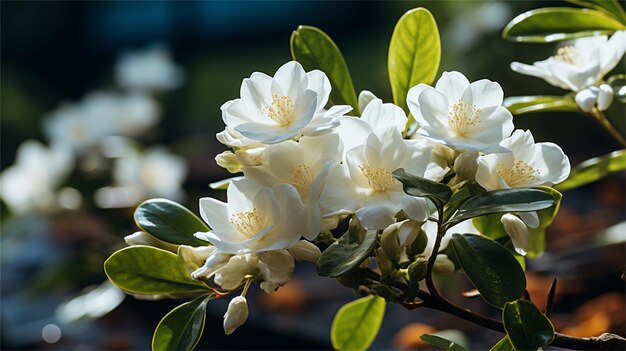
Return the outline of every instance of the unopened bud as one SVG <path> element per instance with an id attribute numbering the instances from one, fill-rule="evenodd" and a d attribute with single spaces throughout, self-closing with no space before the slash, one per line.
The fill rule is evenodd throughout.
<path id="1" fill-rule="evenodd" d="M 527 227 L 521 219 L 511 214 L 506 214 L 502 216 L 501 221 L 505 230 L 510 237 L 517 253 L 525 255 L 528 249 L 528 241 L 529 233 Z"/>
<path id="2" fill-rule="evenodd" d="M 350 219 L 348 231 L 352 238 L 356 240 L 357 242 L 362 243 L 364 239 L 366 233 L 366 229 L 362 227 L 362 226 L 359 220 L 356 215 Z"/>
<path id="3" fill-rule="evenodd" d="M 246 298 L 242 296 L 237 296 L 230 301 L 228 308 L 224 316 L 224 320 L 223 325 L 226 336 L 232 334 L 237 328 L 245 323 L 248 317 L 248 307 Z"/>
<path id="4" fill-rule="evenodd" d="M 458 178 L 461 180 L 467 180 L 471 181 L 475 179 L 476 174 L 478 166 L 477 159 L 479 155 L 477 151 L 465 151 L 460 154 L 454 161 L 454 169 Z"/>
<path id="5" fill-rule="evenodd" d="M 395 262 L 398 262 L 402 250 L 399 242 L 398 233 L 402 224 L 400 221 L 389 226 L 383 230 L 380 241 L 380 245 L 390 259 Z"/>
<path id="6" fill-rule="evenodd" d="M 265 147 L 259 147 L 257 148 L 246 149 L 236 150 L 235 154 L 242 166 L 258 166 L 263 164 L 261 157 Z"/>
<path id="7" fill-rule="evenodd" d="M 611 86 L 607 84 L 600 84 L 597 99 L 597 106 L 600 111 L 603 111 L 609 108 L 613 100 L 613 90 Z"/>
<path id="8" fill-rule="evenodd" d="M 305 240 L 300 240 L 294 244 L 294 245 L 287 249 L 294 259 L 300 261 L 306 261 L 314 263 L 316 262 L 321 254 L 320 250 L 317 246 L 310 242 Z"/>
<path id="9" fill-rule="evenodd" d="M 398 239 L 400 246 L 405 247 L 410 246 L 415 240 L 420 232 L 423 223 L 411 220 L 401 221 L 400 229 L 398 231 Z"/>
<path id="10" fill-rule="evenodd" d="M 130 246 L 135 246 L 140 245 L 151 246 L 159 248 L 173 252 L 177 252 L 177 245 L 165 242 L 154 237 L 142 231 L 139 231 L 124 237 L 126 244 Z"/>
<path id="11" fill-rule="evenodd" d="M 224 151 L 216 156 L 215 159 L 216 163 L 221 167 L 227 169 L 231 173 L 237 173 L 241 171 L 242 166 L 239 160 L 235 154 L 231 151 Z"/>
<path id="12" fill-rule="evenodd" d="M 415 261 L 408 266 L 408 271 L 411 282 L 415 282 L 423 280 L 425 277 L 427 272 L 428 260 L 425 256 L 416 256 Z"/>
<path id="13" fill-rule="evenodd" d="M 433 271 L 440 274 L 450 274 L 454 272 L 455 270 L 455 266 L 454 264 L 446 255 L 442 254 L 438 254 L 435 260 L 435 262 L 433 266 Z"/>
<path id="14" fill-rule="evenodd" d="M 588 113 L 592 111 L 594 106 L 595 106 L 598 94 L 598 87 L 591 87 L 586 89 L 582 90 L 576 94 L 575 99 L 576 103 L 577 103 L 581 110 Z"/>

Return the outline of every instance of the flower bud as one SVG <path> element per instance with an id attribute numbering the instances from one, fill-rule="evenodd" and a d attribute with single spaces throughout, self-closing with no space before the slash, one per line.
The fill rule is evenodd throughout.
<path id="1" fill-rule="evenodd" d="M 577 103 L 581 110 L 588 113 L 592 111 L 594 106 L 595 106 L 598 94 L 598 87 L 591 87 L 586 89 L 582 90 L 576 94 L 575 99 L 576 103 Z"/>
<path id="2" fill-rule="evenodd" d="M 293 245 L 287 249 L 294 258 L 299 261 L 307 261 L 315 263 L 321 254 L 320 250 L 317 246 L 310 242 L 305 240 L 300 240 Z"/>
<path id="3" fill-rule="evenodd" d="M 401 247 L 407 247 L 411 245 L 415 240 L 420 232 L 423 222 L 419 222 L 411 220 L 402 221 L 400 227 L 398 231 L 398 240 Z"/>
<path id="4" fill-rule="evenodd" d="M 124 239 L 127 245 L 132 246 L 140 245 L 151 246 L 159 248 L 173 252 L 177 252 L 177 246 L 173 244 L 168 243 L 158 239 L 142 231 L 139 231 L 124 237 Z"/>
<path id="5" fill-rule="evenodd" d="M 433 266 L 433 271 L 440 274 L 452 274 L 455 270 L 455 266 L 453 262 L 444 254 L 438 254 L 435 260 L 435 262 Z"/>
<path id="6" fill-rule="evenodd" d="M 613 89 L 607 84 L 600 84 L 597 99 L 597 106 L 600 111 L 603 111 L 609 108 L 613 100 Z"/>
<path id="7" fill-rule="evenodd" d="M 373 100 L 377 98 L 373 93 L 367 90 L 362 90 L 364 91 L 361 91 L 358 97 L 358 103 L 360 111 L 362 112 L 369 103 Z"/>
<path id="8" fill-rule="evenodd" d="M 265 147 L 259 147 L 257 148 L 246 149 L 236 150 L 235 154 L 242 166 L 258 166 L 263 164 L 261 157 Z"/>
<path id="9" fill-rule="evenodd" d="M 357 242 L 362 243 L 364 239 L 366 233 L 366 229 L 361 226 L 360 222 L 356 216 L 354 216 L 350 219 L 349 223 L 349 227 L 348 231 L 352 238 L 356 240 Z"/>
<path id="10" fill-rule="evenodd" d="M 240 326 L 245 323 L 248 317 L 249 312 L 248 311 L 247 301 L 245 297 L 241 296 L 237 296 L 230 301 L 228 308 L 224 316 L 224 320 L 223 324 L 224 330 L 226 335 L 230 335 Z"/>
<path id="11" fill-rule="evenodd" d="M 460 154 L 454 161 L 454 169 L 458 178 L 461 180 L 469 180 L 471 181 L 475 179 L 476 174 L 478 167 L 477 159 L 479 155 L 477 151 L 465 151 Z"/>
<path id="12" fill-rule="evenodd" d="M 506 214 L 502 216 L 501 221 L 507 234 L 511 237 L 511 239 L 516 251 L 517 252 L 522 255 L 525 255 L 528 248 L 528 239 L 529 233 L 527 227 L 521 219 L 511 214 Z"/>
<path id="13" fill-rule="evenodd" d="M 398 237 L 398 233 L 402 224 L 400 221 L 389 226 L 383 230 L 380 241 L 380 245 L 390 259 L 395 262 L 398 262 L 402 249 L 401 249 Z"/>
<path id="14" fill-rule="evenodd" d="M 231 173 L 237 173 L 241 171 L 241 164 L 239 160 L 235 154 L 231 151 L 224 151 L 216 156 L 215 159 L 216 163 L 221 167 L 227 169 Z"/>

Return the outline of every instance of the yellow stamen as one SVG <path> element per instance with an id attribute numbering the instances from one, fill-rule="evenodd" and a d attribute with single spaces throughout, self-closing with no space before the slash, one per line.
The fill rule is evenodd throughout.
<path id="1" fill-rule="evenodd" d="M 313 176 L 310 167 L 304 164 L 301 164 L 294 168 L 290 172 L 291 178 L 289 183 L 294 186 L 299 193 L 300 197 L 304 199 L 307 195 L 313 181 Z"/>
<path id="2" fill-rule="evenodd" d="M 458 102 L 452 105 L 449 111 L 449 123 L 457 136 L 464 137 L 468 132 L 470 128 L 475 126 L 480 123 L 481 123 L 480 116 L 481 109 L 460 99 Z"/>
<path id="3" fill-rule="evenodd" d="M 264 115 L 274 121 L 282 127 L 288 126 L 295 118 L 295 114 L 294 105 L 290 98 L 286 96 L 279 96 L 276 94 L 272 94 L 272 101 L 271 105 L 265 107 L 263 110 Z"/>
<path id="4" fill-rule="evenodd" d="M 259 232 L 264 229 L 264 224 L 260 214 L 258 210 L 255 207 L 252 211 L 240 212 L 231 215 L 230 221 L 237 230 L 242 234 L 250 238 L 257 234 Z"/>
<path id="5" fill-rule="evenodd" d="M 366 177 L 371 188 L 378 192 L 384 192 L 396 183 L 397 181 L 393 176 L 391 171 L 385 168 L 371 167 L 365 164 L 360 164 L 358 167 Z"/>
<path id="6" fill-rule="evenodd" d="M 502 177 L 509 186 L 512 186 L 530 183 L 539 180 L 540 171 L 534 168 L 528 164 L 520 160 L 516 160 L 511 167 L 507 167 L 502 164 L 497 164 L 497 170 L 498 174 Z"/>

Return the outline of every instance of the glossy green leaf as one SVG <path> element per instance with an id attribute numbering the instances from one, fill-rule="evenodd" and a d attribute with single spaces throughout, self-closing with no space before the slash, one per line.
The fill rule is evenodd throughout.
<path id="1" fill-rule="evenodd" d="M 193 246 L 205 246 L 209 244 L 194 237 L 193 234 L 197 232 L 205 232 L 210 230 L 206 224 L 188 209 L 181 205 L 173 201 L 165 199 L 150 199 L 140 204 L 135 211 L 134 216 L 136 224 L 143 230 L 156 238 L 169 243 Z"/>
<path id="2" fill-rule="evenodd" d="M 487 237 L 495 240 L 504 237 L 508 236 L 501 222 L 501 218 L 504 214 L 498 213 L 484 216 L 476 217 L 472 219 L 472 223 L 477 230 L 483 235 Z"/>
<path id="3" fill-rule="evenodd" d="M 483 299 L 493 306 L 500 308 L 507 302 L 520 298 L 523 294 L 526 284 L 524 272 L 517 261 L 507 249 L 493 240 L 482 236 L 469 234 L 453 234 L 451 241 L 456 256 L 472 284 L 478 289 Z"/>
<path id="4" fill-rule="evenodd" d="M 393 172 L 393 176 L 402 183 L 404 191 L 409 195 L 421 197 L 427 197 L 441 205 L 445 204 L 449 200 L 452 195 L 452 190 L 446 185 L 406 173 L 404 169 L 400 168 Z"/>
<path id="5" fill-rule="evenodd" d="M 623 23 L 626 23 L 626 14 L 621 4 L 616 0 L 564 0 L 570 3 L 585 7 L 592 8 L 597 10 L 602 11 Z"/>
<path id="6" fill-rule="evenodd" d="M 582 113 L 576 102 L 574 100 L 572 96 L 523 96 L 519 97 L 510 97 L 505 99 L 503 105 L 514 115 L 518 115 L 530 113 L 557 111 Z"/>
<path id="7" fill-rule="evenodd" d="M 316 264 L 318 273 L 323 276 L 336 277 L 343 275 L 359 265 L 364 260 L 368 257 L 376 245 L 377 231 L 367 231 L 361 243 L 354 239 L 350 233 L 346 233 L 322 252 Z"/>
<path id="8" fill-rule="evenodd" d="M 529 228 L 529 245 L 526 256 L 530 258 L 538 257 L 545 249 L 545 240 L 546 230 L 552 223 L 554 218 L 557 214 L 561 204 L 562 194 L 558 191 L 548 187 L 539 187 L 541 190 L 551 194 L 555 202 L 553 206 L 536 212 L 540 221 L 540 225 L 536 228 Z"/>
<path id="9" fill-rule="evenodd" d="M 512 345 L 509 340 L 508 336 L 506 336 L 503 338 L 490 349 L 490 351 L 515 351 L 514 347 Z"/>
<path id="10" fill-rule="evenodd" d="M 573 168 L 568 178 L 563 182 L 554 187 L 561 192 L 566 191 L 594 182 L 603 178 L 612 173 L 623 171 L 626 169 L 626 149 L 612 152 L 606 155 L 590 159 Z"/>
<path id="11" fill-rule="evenodd" d="M 152 350 L 156 351 L 175 350 L 192 350 L 199 341 L 204 329 L 207 303 L 214 296 L 210 295 L 205 295 L 183 304 L 170 311 L 159 323 L 154 333 L 152 341 Z"/>
<path id="12" fill-rule="evenodd" d="M 420 336 L 420 339 L 428 344 L 441 350 L 448 351 L 467 351 L 466 348 L 454 342 L 441 337 L 436 335 L 426 334 Z"/>
<path id="13" fill-rule="evenodd" d="M 547 208 L 553 205 L 555 201 L 553 197 L 550 193 L 537 189 L 518 188 L 514 189 L 506 189 L 489 191 L 473 197 L 464 202 L 448 222 L 449 225 L 459 223 L 467 219 L 494 213 L 521 212 L 535 211 Z"/>
<path id="14" fill-rule="evenodd" d="M 358 101 L 352 81 L 344 58 L 336 45 L 328 35 L 318 28 L 309 26 L 299 26 L 292 34 L 290 41 L 291 51 L 292 58 L 300 63 L 307 72 L 316 69 L 323 71 L 328 77 L 331 83 L 332 88 L 330 99 L 333 105 L 349 105 L 353 107 L 353 113 L 359 115 L 359 110 Z"/>
<path id="15" fill-rule="evenodd" d="M 376 337 L 380 328 L 384 315 L 386 304 L 384 299 L 378 296 L 371 295 L 356 300 L 345 305 L 339 310 L 334 319 L 331 328 L 331 340 L 333 347 L 337 350 L 367 350 Z"/>
<path id="16" fill-rule="evenodd" d="M 445 222 L 451 217 L 462 204 L 470 198 L 485 192 L 485 190 L 477 184 L 473 183 L 467 183 L 459 189 L 453 193 L 445 207 L 444 212 L 444 216 L 443 218 Z"/>
<path id="17" fill-rule="evenodd" d="M 514 348 L 519 351 L 531 350 L 535 351 L 539 348 L 547 345 L 553 340 L 555 331 L 553 326 L 549 319 L 531 302 L 526 300 L 518 300 L 506 304 L 503 311 L 502 317 L 505 329 L 509 339 Z"/>
<path id="18" fill-rule="evenodd" d="M 617 30 L 621 30 L 625 28 L 624 24 L 607 15 L 603 12 L 592 9 L 581 9 L 566 7 L 552 7 L 536 9 L 520 14 L 507 24 L 502 33 L 502 37 L 510 41 L 540 43 L 567 40 L 582 37 L 603 34 L 611 34 Z"/>
<path id="19" fill-rule="evenodd" d="M 199 281 L 193 280 L 179 261 L 177 255 L 171 252 L 148 246 L 132 246 L 120 250 L 111 255 L 104 263 L 104 270 L 110 281 L 119 288 L 130 293 L 150 295 L 157 294 L 167 294 L 183 292 L 204 291 L 209 290 L 207 286 Z"/>
<path id="20" fill-rule="evenodd" d="M 428 10 L 422 7 L 407 11 L 398 21 L 394 29 L 389 46 L 388 59 L 388 70 L 392 91 L 394 103 L 407 111 L 406 97 L 410 88 L 420 83 L 432 84 L 437 74 L 441 56 L 441 45 L 436 21 Z"/>

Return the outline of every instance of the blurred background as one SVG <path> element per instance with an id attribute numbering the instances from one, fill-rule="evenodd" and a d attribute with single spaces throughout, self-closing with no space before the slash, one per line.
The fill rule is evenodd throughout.
<path id="1" fill-rule="evenodd" d="M 1 144 L 2 194 L 0 323 L 2 349 L 147 349 L 156 323 L 180 301 L 141 301 L 128 297 L 107 283 L 101 266 L 109 254 L 124 246 L 123 237 L 136 231 L 132 218 L 134 206 L 151 196 L 175 199 L 197 212 L 197 198 L 208 196 L 224 198 L 225 193 L 209 189 L 208 184 L 231 176 L 215 164 L 214 156 L 227 149 L 214 138 L 224 128 L 219 108 L 225 101 L 238 97 L 241 81 L 256 70 L 270 74 L 289 59 L 289 36 L 301 24 L 317 26 L 330 34 L 345 56 L 357 91 L 368 89 L 386 101 L 391 101 L 386 62 L 388 42 L 397 19 L 406 11 L 417 6 L 427 7 L 437 19 L 442 41 L 441 71 L 460 70 L 472 81 L 483 78 L 499 81 L 507 96 L 564 94 L 538 79 L 519 75 L 509 70 L 511 60 L 529 63 L 551 56 L 555 45 L 516 44 L 503 41 L 499 34 L 508 21 L 524 11 L 545 6 L 569 6 L 558 1 L 424 1 L 404 2 L 238 1 L 176 2 L 159 1 L 45 2 L 2 1 L 1 6 Z M 615 174 L 599 182 L 566 193 L 561 210 L 549 232 L 546 254 L 529 263 L 529 292 L 538 306 L 542 306 L 554 275 L 559 281 L 553 318 L 558 330 L 577 336 L 595 336 L 607 330 L 624 336 L 624 243 L 626 239 L 624 174 Z M 250 320 L 231 337 L 224 336 L 221 324 L 227 301 L 214 300 L 209 304 L 205 333 L 197 349 L 329 349 L 329 328 L 335 312 L 355 295 L 333 280 L 317 277 L 312 264 L 299 264 L 292 282 L 271 296 L 253 290 Z M 410 312 L 391 304 L 373 349 L 425 349 L 418 335 L 438 331 L 474 349 L 487 349 L 502 336 L 434 311 L 418 309 Z M 516 128 L 531 129 L 537 141 L 553 141 L 561 146 L 574 164 L 619 149 L 619 145 L 589 118 L 569 113 L 526 114 L 515 118 Z M 498 317 L 496 312 L 477 299 L 457 298 L 458 291 L 471 287 L 461 274 L 439 279 L 448 296 L 471 309 Z M 624 131 L 624 105 L 615 103 L 607 115 Z"/>

